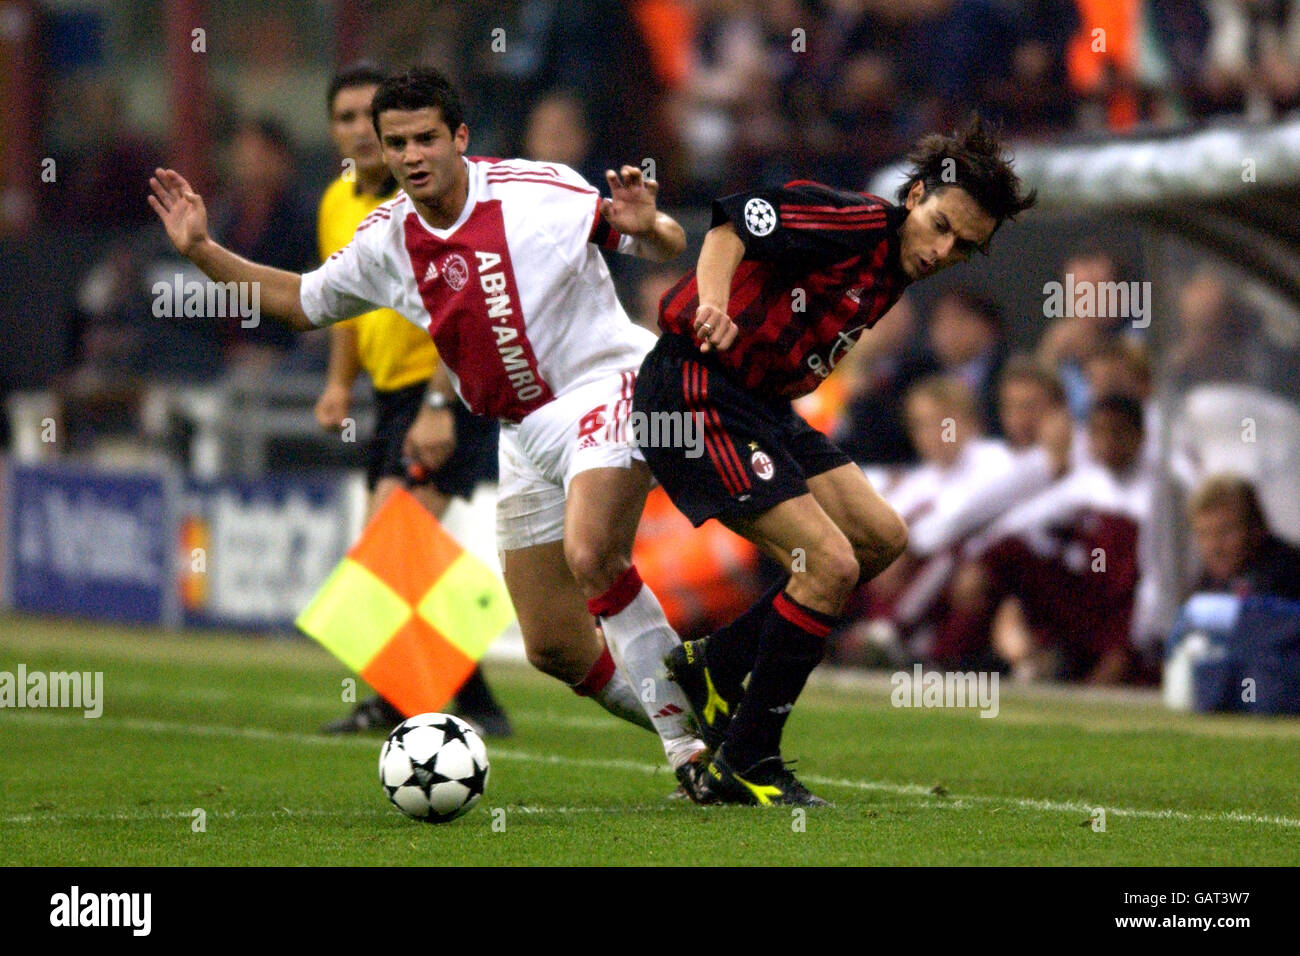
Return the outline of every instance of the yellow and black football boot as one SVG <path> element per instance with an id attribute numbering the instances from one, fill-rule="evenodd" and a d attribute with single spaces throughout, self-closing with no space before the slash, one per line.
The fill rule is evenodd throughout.
<path id="1" fill-rule="evenodd" d="M 710 751 L 716 750 L 725 738 L 726 730 L 739 699 L 729 700 L 719 693 L 713 681 L 705 660 L 705 651 L 708 638 L 683 642 L 665 656 L 664 661 L 668 677 L 681 688 L 694 712 L 701 738 Z"/>

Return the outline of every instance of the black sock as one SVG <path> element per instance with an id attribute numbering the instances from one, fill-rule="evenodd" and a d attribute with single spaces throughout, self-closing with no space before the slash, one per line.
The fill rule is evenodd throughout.
<path id="1" fill-rule="evenodd" d="M 772 586 L 755 604 L 733 621 L 713 633 L 708 639 L 706 661 L 712 678 L 720 694 L 730 700 L 734 700 L 741 695 L 743 682 L 754 666 L 758 651 L 762 628 L 771 610 L 773 600 L 784 588 L 789 579 L 785 577 Z"/>
<path id="2" fill-rule="evenodd" d="M 723 749 L 731 768 L 741 772 L 761 760 L 779 754 L 782 732 L 787 719 L 810 674 L 824 656 L 826 639 L 835 623 L 834 617 L 800 605 L 783 592 L 774 601 L 764 624 L 748 689 L 729 726 Z"/>
<path id="3" fill-rule="evenodd" d="M 480 668 L 476 667 L 457 693 L 455 698 L 458 709 L 471 714 L 496 711 L 500 708 L 483 676 Z"/>

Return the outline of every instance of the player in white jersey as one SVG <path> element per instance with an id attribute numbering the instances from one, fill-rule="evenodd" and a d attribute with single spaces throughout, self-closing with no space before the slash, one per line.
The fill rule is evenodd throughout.
<path id="1" fill-rule="evenodd" d="M 632 544 L 651 476 L 627 429 L 635 372 L 653 343 L 652 334 L 633 325 L 622 309 L 598 246 L 661 260 L 680 254 L 686 241 L 680 225 L 654 207 L 657 185 L 631 166 L 607 175 L 612 198 L 605 199 L 572 170 L 560 165 L 467 158 L 468 132 L 456 91 L 437 71 L 419 70 L 388 78 L 375 93 L 371 112 L 387 161 L 402 191 L 363 220 L 350 243 L 314 272 L 302 276 L 245 261 L 207 236 L 204 203 L 177 172 L 158 169 L 149 199 L 179 251 L 217 282 L 259 282 L 262 309 L 303 332 L 381 307 L 392 308 L 430 333 L 459 395 L 472 411 L 501 418 L 498 540 L 506 580 L 531 662 L 622 717 L 657 730 L 680 779 L 689 784 L 702 745 L 692 732 L 686 698 L 663 674 L 661 660 L 678 641 L 654 596 L 642 583 L 631 560 Z"/>

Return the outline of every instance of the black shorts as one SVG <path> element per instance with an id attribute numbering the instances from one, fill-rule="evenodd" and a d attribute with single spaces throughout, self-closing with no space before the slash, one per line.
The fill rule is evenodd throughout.
<path id="1" fill-rule="evenodd" d="M 383 477 L 404 479 L 410 486 L 431 485 L 444 495 L 469 498 L 478 482 L 496 480 L 498 423 L 493 419 L 473 414 L 457 399 L 447 406 L 455 415 L 456 443 L 454 451 L 443 467 L 417 481 L 410 479 L 402 453 L 402 445 L 407 432 L 422 408 L 427 383 L 418 384 L 391 391 L 374 390 L 377 412 L 375 432 L 370 441 L 367 470 L 367 486 L 372 491 Z"/>
<path id="2" fill-rule="evenodd" d="M 782 502 L 808 493 L 806 479 L 852 462 L 846 454 L 794 412 L 789 399 L 765 397 L 738 386 L 688 338 L 665 333 L 644 360 L 636 381 L 632 406 L 643 427 L 634 424 L 634 433 L 648 464 L 676 507 L 698 527 L 713 516 L 722 519 L 759 514 Z M 675 412 L 674 419 L 654 420 L 654 413 Z"/>

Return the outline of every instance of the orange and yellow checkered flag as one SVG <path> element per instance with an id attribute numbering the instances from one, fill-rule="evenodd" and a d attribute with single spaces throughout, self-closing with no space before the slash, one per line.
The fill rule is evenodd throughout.
<path id="1" fill-rule="evenodd" d="M 485 563 L 462 548 L 412 495 L 398 488 L 384 504 L 296 621 L 297 626 L 332 652 L 407 716 L 441 710 L 466 680 L 490 644 L 515 618 L 503 581 Z"/>

